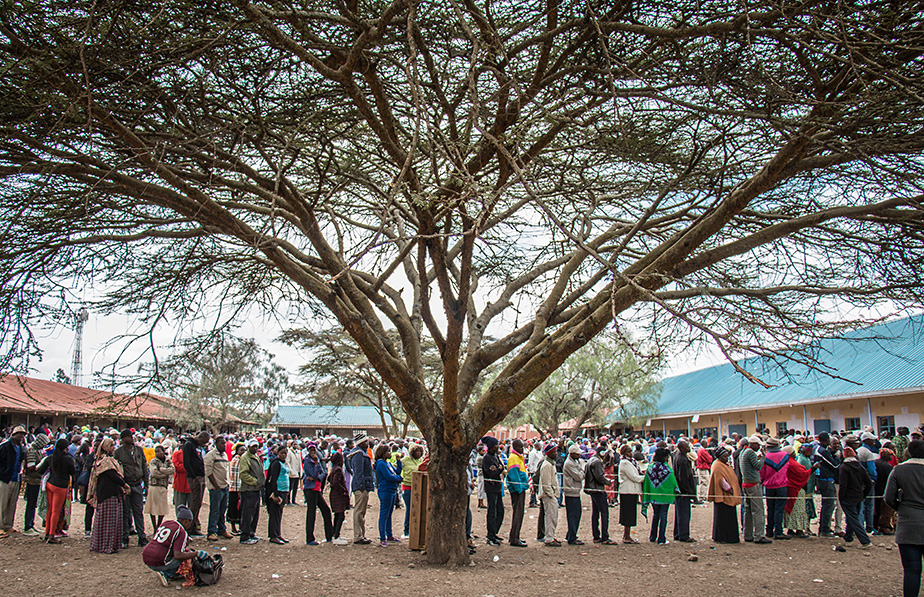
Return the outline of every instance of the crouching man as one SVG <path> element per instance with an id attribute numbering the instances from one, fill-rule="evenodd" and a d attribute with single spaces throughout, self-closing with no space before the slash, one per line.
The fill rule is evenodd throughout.
<path id="1" fill-rule="evenodd" d="M 177 508 L 177 521 L 166 520 L 156 529 L 151 540 L 144 548 L 142 553 L 143 563 L 157 573 L 161 582 L 165 587 L 169 585 L 169 581 L 182 578 L 177 572 L 183 561 L 198 557 L 202 558 L 209 557 L 206 552 L 186 549 L 189 541 L 188 531 L 194 526 L 192 511 L 187 507 L 182 505 Z"/>

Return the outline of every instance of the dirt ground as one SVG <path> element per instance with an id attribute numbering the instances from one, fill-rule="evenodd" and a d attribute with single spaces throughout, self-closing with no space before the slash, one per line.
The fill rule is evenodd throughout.
<path id="1" fill-rule="evenodd" d="M 281 595 L 302 594 L 324 596 L 364 594 L 414 596 L 503 596 L 537 594 L 590 594 L 689 595 L 693 594 L 750 595 L 877 596 L 900 595 L 902 572 L 898 550 L 889 537 L 874 537 L 874 549 L 865 552 L 849 547 L 845 554 L 831 550 L 840 540 L 815 538 L 778 541 L 771 545 L 718 545 L 711 542 L 712 507 L 693 508 L 693 535 L 699 543 L 658 546 L 647 542 L 648 525 L 642 517 L 634 535 L 642 544 L 605 546 L 591 544 L 589 499 L 585 503 L 579 536 L 588 545 L 548 548 L 535 541 L 538 509 L 527 509 L 522 537 L 529 541 L 529 548 L 484 545 L 485 510 L 473 509 L 477 551 L 469 568 L 437 568 L 427 565 L 423 554 L 408 550 L 406 543 L 396 546 L 305 546 L 304 541 L 305 507 L 300 505 L 285 507 L 282 533 L 293 542 L 283 547 L 263 541 L 253 546 L 241 546 L 236 539 L 212 543 L 202 539 L 192 541 L 192 547 L 222 553 L 226 563 L 221 581 L 213 587 L 185 590 L 212 595 Z M 83 506 L 74 503 L 71 533 L 60 545 L 46 545 L 36 537 L 13 536 L 0 541 L 0 579 L 6 595 L 146 595 L 179 590 L 179 583 L 163 589 L 155 576 L 142 562 L 136 545 L 113 555 L 89 553 L 89 540 L 83 537 Z M 367 537 L 376 536 L 377 498 L 371 497 L 366 519 Z M 396 534 L 403 526 L 404 509 L 393 514 Z M 563 539 L 566 527 L 563 508 L 559 512 L 559 539 Z M 259 535 L 266 537 L 266 510 L 261 511 Z M 348 511 L 343 536 L 351 537 L 351 517 Z M 505 537 L 509 528 L 509 502 L 501 534 Z M 21 530 L 23 500 L 17 507 L 17 528 Z M 611 524 L 612 538 L 621 538 L 622 528 Z M 316 536 L 323 537 L 322 524 L 318 516 Z M 618 507 L 610 510 L 611 521 L 618 519 Z M 204 526 L 208 516 L 205 505 L 200 516 Z M 673 522 L 673 511 L 668 526 L 669 537 Z M 698 555 L 698 561 L 689 561 L 690 554 Z"/>

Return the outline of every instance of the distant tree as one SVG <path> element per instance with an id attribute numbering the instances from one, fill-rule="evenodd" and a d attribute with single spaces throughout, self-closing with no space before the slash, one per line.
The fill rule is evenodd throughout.
<path id="1" fill-rule="evenodd" d="M 576 352 L 525 400 L 518 405 L 506 420 L 515 424 L 526 422 L 556 438 L 559 434 L 559 424 L 574 418 L 574 435 L 579 435 L 581 426 L 589 420 L 602 425 L 606 420 L 616 419 L 627 422 L 635 422 L 641 416 L 655 411 L 660 391 L 657 374 L 663 362 L 659 351 L 644 355 L 611 334 L 605 332 Z"/>
<path id="2" fill-rule="evenodd" d="M 64 371 L 61 367 L 56 371 L 55 375 L 52 379 L 52 381 L 59 383 L 70 385 L 72 381 L 68 375 Z"/>
<path id="3" fill-rule="evenodd" d="M 300 384 L 293 386 L 294 394 L 307 402 L 324 405 L 339 406 L 370 406 L 375 408 L 380 418 L 383 433 L 387 436 L 406 436 L 412 419 L 404 409 L 399 399 L 350 337 L 342 329 L 333 328 L 316 332 L 306 329 L 288 330 L 279 338 L 282 342 L 302 350 L 306 356 L 304 364 L 299 367 Z M 436 348 L 431 342 L 423 346 L 422 358 L 429 373 L 427 379 L 433 392 L 438 393 L 440 381 L 440 362 Z M 391 426 L 387 422 L 386 415 L 391 421 Z"/>
<path id="4" fill-rule="evenodd" d="M 180 402 L 177 417 L 179 423 L 187 427 L 217 429 L 237 418 L 252 421 L 264 427 L 272 417 L 276 406 L 285 396 L 288 389 L 288 376 L 284 369 L 273 361 L 274 355 L 259 347 L 254 340 L 237 338 L 226 333 L 220 333 L 180 343 L 176 346 L 177 352 L 159 364 L 146 367 L 153 376 L 155 388 Z"/>

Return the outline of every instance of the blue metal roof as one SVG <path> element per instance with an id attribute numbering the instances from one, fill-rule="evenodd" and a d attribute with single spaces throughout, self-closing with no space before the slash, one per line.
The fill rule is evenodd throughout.
<path id="1" fill-rule="evenodd" d="M 818 344 L 819 359 L 837 378 L 812 370 L 808 366 L 791 362 L 782 370 L 760 356 L 738 362 L 742 368 L 773 387 L 767 389 L 749 381 L 729 363 L 669 378 L 663 379 L 657 417 L 731 411 L 845 398 L 865 397 L 882 393 L 924 390 L 924 315 L 917 315 L 862 329 Z"/>
<path id="2" fill-rule="evenodd" d="M 272 424 L 278 426 L 307 427 L 350 427 L 361 428 L 382 426 L 381 418 L 375 408 L 367 406 L 338 406 L 294 405 L 280 405 L 272 420 Z M 391 417 L 385 412 L 385 419 L 386 425 L 391 425 Z"/>

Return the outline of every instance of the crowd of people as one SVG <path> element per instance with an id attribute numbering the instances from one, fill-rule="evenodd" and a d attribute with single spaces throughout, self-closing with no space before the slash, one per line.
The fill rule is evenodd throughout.
<path id="1" fill-rule="evenodd" d="M 895 437 L 878 437 L 874 432 L 801 434 L 793 431 L 780 438 L 762 434 L 745 437 L 662 437 L 633 435 L 501 441 L 486 435 L 471 455 L 470 493 L 477 496 L 477 509 L 486 509 L 487 545 L 504 542 L 505 494 L 509 494 L 511 513 L 507 543 L 515 548 L 528 545 L 521 535 L 526 507 L 538 507 L 537 541 L 559 548 L 558 508 L 565 508 L 565 544 L 581 545 L 582 494 L 589 496 L 592 542 L 607 545 L 619 543 L 610 534 L 610 508 L 617 508 L 623 544 L 637 544 L 631 533 L 642 514 L 650 523 L 649 542 L 666 545 L 669 514 L 673 505 L 673 541 L 695 542 L 690 526 L 692 507 L 713 503 L 713 542 L 762 544 L 809 537 L 842 538 L 838 551 L 857 542 L 861 550 L 871 546 L 871 535 L 895 535 L 904 568 L 904 595 L 919 595 L 924 547 L 924 442 L 920 430 L 898 429 Z M 379 501 L 377 544 L 385 548 L 408 538 L 413 472 L 427 469 L 426 443 L 418 439 L 380 440 L 362 434 L 346 439 L 328 437 L 311 440 L 283 434 L 175 434 L 171 429 L 14 429 L 4 430 L 0 451 L 0 540 L 15 532 L 13 522 L 20 494 L 26 502 L 22 533 L 55 545 L 68 535 L 72 500 L 85 504 L 84 530 L 93 552 L 116 553 L 136 538 L 146 564 L 156 571 L 165 585 L 175 578 L 189 578 L 189 561 L 206 553 L 188 548 L 190 537 L 215 542 L 235 538 L 243 545 L 257 545 L 260 513 L 265 506 L 268 541 L 285 546 L 281 522 L 286 505 L 297 505 L 300 491 L 305 507 L 305 544 L 367 545 L 366 516 L 371 492 Z M 404 503 L 403 537 L 398 537 L 392 527 L 393 512 Z M 352 510 L 352 538 L 341 536 L 347 511 Z M 470 508 L 465 526 L 470 550 L 475 551 Z M 205 498 L 209 507 L 204 529 L 199 516 Z M 323 536 L 315 536 L 317 513 L 322 518 Z M 36 513 L 43 521 L 44 533 L 36 530 Z"/>

